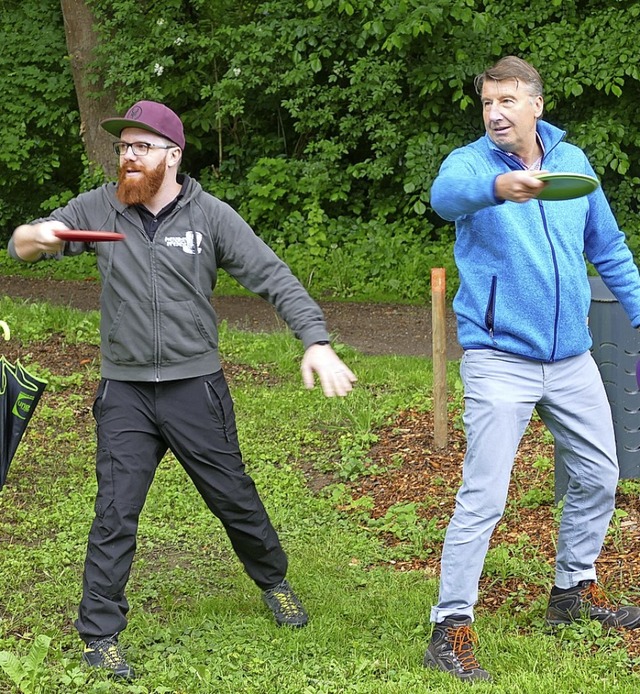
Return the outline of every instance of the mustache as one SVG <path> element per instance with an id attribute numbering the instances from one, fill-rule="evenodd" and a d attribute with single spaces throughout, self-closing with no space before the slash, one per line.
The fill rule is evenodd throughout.
<path id="1" fill-rule="evenodd" d="M 119 170 L 121 172 L 130 171 L 141 172 L 145 170 L 144 167 L 134 163 L 124 163 L 120 165 Z"/>

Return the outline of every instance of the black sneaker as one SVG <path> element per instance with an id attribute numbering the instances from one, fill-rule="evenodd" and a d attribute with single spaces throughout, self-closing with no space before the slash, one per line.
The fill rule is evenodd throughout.
<path id="1" fill-rule="evenodd" d="M 545 618 L 546 623 L 551 626 L 566 624 L 582 619 L 590 619 L 600 621 L 604 626 L 631 629 L 640 628 L 640 607 L 632 606 L 626 606 L 616 607 L 611 605 L 604 591 L 599 587 L 595 581 L 586 580 L 580 582 L 576 587 L 566 590 L 561 590 L 554 586 L 552 590 Z"/>
<path id="2" fill-rule="evenodd" d="M 96 640 L 91 642 L 86 645 L 83 653 L 83 661 L 92 667 L 104 669 L 114 676 L 119 678 L 128 679 L 134 679 L 135 675 L 133 669 L 126 661 L 119 644 L 116 636 L 113 636 Z"/>
<path id="3" fill-rule="evenodd" d="M 265 603 L 272 612 L 278 626 L 286 625 L 292 627 L 302 627 L 306 625 L 308 621 L 308 616 L 301 603 L 285 578 L 281 583 L 274 587 L 263 592 L 262 596 Z"/>
<path id="4" fill-rule="evenodd" d="M 490 673 L 481 668 L 475 657 L 473 648 L 477 640 L 477 636 L 470 627 L 471 619 L 463 615 L 453 615 L 448 617 L 443 622 L 434 624 L 432 636 L 424 657 L 424 666 L 447 672 L 463 681 L 491 681 Z"/>

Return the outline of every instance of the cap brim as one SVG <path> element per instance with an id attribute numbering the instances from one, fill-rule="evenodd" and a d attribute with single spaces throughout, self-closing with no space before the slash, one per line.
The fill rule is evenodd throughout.
<path id="1" fill-rule="evenodd" d="M 115 137 L 120 137 L 122 130 L 129 127 L 144 130 L 158 135 L 167 139 L 165 135 L 157 130 L 150 127 L 138 121 L 120 118 L 111 118 L 101 121 L 100 125 L 102 128 Z M 179 147 L 181 147 L 178 143 L 174 143 Z"/>

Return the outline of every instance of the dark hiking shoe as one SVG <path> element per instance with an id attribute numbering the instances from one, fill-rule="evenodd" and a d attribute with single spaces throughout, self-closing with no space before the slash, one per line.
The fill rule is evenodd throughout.
<path id="1" fill-rule="evenodd" d="M 552 590 L 545 618 L 546 623 L 551 626 L 566 624 L 582 619 L 588 619 L 600 621 L 604 626 L 631 629 L 640 628 L 640 607 L 632 606 L 612 606 L 605 593 L 594 581 L 586 580 L 580 582 L 576 587 L 562 591 L 554 586 Z"/>
<path id="2" fill-rule="evenodd" d="M 286 579 L 273 588 L 262 592 L 262 596 L 265 603 L 269 608 L 273 614 L 276 622 L 278 626 L 302 627 L 306 625 L 308 621 L 308 616 L 301 603 Z"/>
<path id="3" fill-rule="evenodd" d="M 116 636 L 113 636 L 93 641 L 86 645 L 83 654 L 83 659 L 89 666 L 106 670 L 112 675 L 119 678 L 128 679 L 134 679 L 135 675 L 133 669 L 127 662 L 122 652 Z"/>
<path id="4" fill-rule="evenodd" d="M 477 641 L 477 636 L 470 627 L 471 618 L 461 615 L 453 615 L 448 617 L 442 622 L 434 625 L 432 636 L 424 657 L 424 666 L 447 672 L 463 681 L 491 681 L 490 673 L 481 668 L 474 655 L 474 646 Z"/>

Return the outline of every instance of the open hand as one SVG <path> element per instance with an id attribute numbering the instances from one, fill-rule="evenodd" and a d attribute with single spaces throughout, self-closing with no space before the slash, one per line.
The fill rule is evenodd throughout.
<path id="1" fill-rule="evenodd" d="M 330 345 L 313 344 L 305 352 L 301 366 L 302 379 L 306 388 L 310 389 L 314 387 L 314 372 L 318 376 L 324 395 L 328 397 L 340 396 L 344 397 L 351 391 L 357 378 L 353 373 L 336 354 Z"/>

